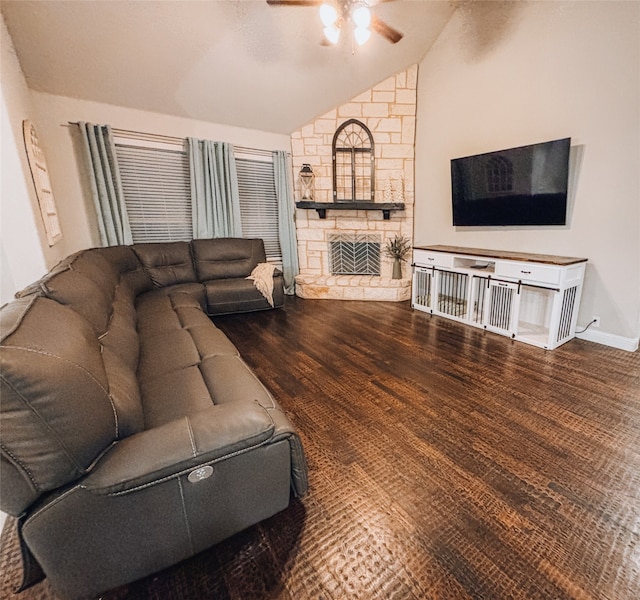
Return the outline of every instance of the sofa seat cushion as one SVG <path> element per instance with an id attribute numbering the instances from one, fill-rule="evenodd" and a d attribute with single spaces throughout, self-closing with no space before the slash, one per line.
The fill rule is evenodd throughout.
<path id="1" fill-rule="evenodd" d="M 201 358 L 212 355 L 221 354 L 230 354 L 237 355 L 238 351 L 225 334 L 213 324 L 196 299 L 187 294 L 165 294 L 161 292 L 151 292 L 138 298 L 137 306 L 138 312 L 138 332 L 141 340 L 149 339 L 156 334 L 166 334 L 171 332 L 182 331 L 188 332 L 192 339 L 198 354 Z M 150 351 L 150 345 L 146 343 L 146 351 Z"/>
<path id="2" fill-rule="evenodd" d="M 169 373 L 160 373 L 155 377 L 141 380 L 140 384 L 146 429 L 154 428 L 182 417 L 186 414 L 192 414 L 212 406 L 213 402 L 208 389 L 196 364 L 179 370 L 175 370 Z"/>
<path id="3" fill-rule="evenodd" d="M 274 401 L 264 386 L 239 356 L 222 355 L 210 357 L 202 361 L 201 366 L 202 375 L 214 403 L 219 404 L 232 403 L 249 399 L 257 402 L 266 409 L 274 406 Z"/>
<path id="4" fill-rule="evenodd" d="M 207 304 L 205 286 L 200 283 L 194 282 L 192 283 L 186 283 L 178 284 L 163 288 L 157 288 L 151 291 L 156 294 L 169 296 L 179 293 L 189 296 L 196 299 L 199 306 L 205 311 Z"/>
<path id="5" fill-rule="evenodd" d="M 167 294 L 151 292 L 138 299 L 138 326 L 141 347 L 138 374 L 146 429 L 207 408 L 216 403 L 203 376 L 203 362 L 219 355 L 238 357 L 238 351 L 224 333 L 217 328 L 204 313 L 197 300 L 185 293 Z"/>
<path id="6" fill-rule="evenodd" d="M 272 308 L 268 301 L 256 287 L 251 279 L 240 278 L 208 280 L 205 284 L 207 299 L 207 312 L 211 315 L 216 315 L 241 312 L 247 312 Z M 281 307 L 284 303 L 284 297 L 282 285 L 275 285 L 273 292 L 274 307 Z"/>

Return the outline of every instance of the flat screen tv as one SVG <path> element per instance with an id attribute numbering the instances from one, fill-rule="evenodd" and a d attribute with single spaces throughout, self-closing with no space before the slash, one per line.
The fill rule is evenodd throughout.
<path id="1" fill-rule="evenodd" d="M 451 160 L 451 173 L 453 216 L 453 226 L 538 226 L 566 224 L 570 137 L 552 141 L 460 158 Z"/>

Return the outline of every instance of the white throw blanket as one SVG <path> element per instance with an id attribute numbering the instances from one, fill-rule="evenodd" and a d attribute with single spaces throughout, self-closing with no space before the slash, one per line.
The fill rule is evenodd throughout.
<path id="1" fill-rule="evenodd" d="M 276 266 L 269 263 L 259 263 L 253 270 L 251 274 L 246 278 L 253 280 L 255 286 L 267 300 L 272 308 L 274 307 L 273 292 L 273 288 L 274 284 L 273 280 L 273 276 Z"/>

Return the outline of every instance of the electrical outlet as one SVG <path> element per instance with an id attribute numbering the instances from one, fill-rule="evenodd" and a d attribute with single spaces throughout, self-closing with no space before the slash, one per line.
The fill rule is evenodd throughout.
<path id="1" fill-rule="evenodd" d="M 600 317 L 598 316 L 593 316 L 592 319 L 593 327 L 597 327 L 596 328 L 600 327 Z"/>

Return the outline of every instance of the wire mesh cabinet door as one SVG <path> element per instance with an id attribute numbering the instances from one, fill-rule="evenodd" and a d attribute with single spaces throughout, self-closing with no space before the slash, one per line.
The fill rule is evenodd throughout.
<path id="1" fill-rule="evenodd" d="M 468 274 L 464 272 L 453 271 L 438 269 L 434 269 L 436 276 L 435 286 L 436 300 L 435 311 L 451 318 L 462 320 L 467 320 L 468 302 L 470 290 L 469 288 L 470 278 Z"/>
<path id="2" fill-rule="evenodd" d="M 490 280 L 489 285 L 489 300 L 486 304 L 484 322 L 486 329 L 503 335 L 507 335 L 511 337 L 515 336 L 518 320 L 518 284 L 507 282 Z"/>
<path id="3" fill-rule="evenodd" d="M 471 302 L 468 315 L 469 323 L 474 326 L 484 328 L 485 321 L 487 312 L 486 308 L 488 304 L 489 292 L 489 286 L 490 278 L 482 276 L 472 276 L 471 281 L 471 290 L 470 294 Z"/>
<path id="4" fill-rule="evenodd" d="M 413 275 L 412 298 L 412 307 L 419 310 L 432 313 L 433 309 L 432 303 L 434 282 L 434 269 L 429 267 L 415 266 Z"/>

